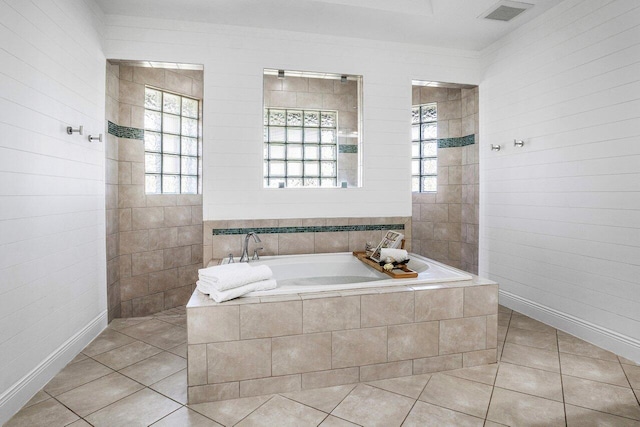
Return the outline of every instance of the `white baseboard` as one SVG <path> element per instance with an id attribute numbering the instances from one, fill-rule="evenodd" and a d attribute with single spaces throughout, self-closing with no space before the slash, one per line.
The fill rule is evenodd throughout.
<path id="1" fill-rule="evenodd" d="M 548 307 L 506 291 L 500 289 L 499 294 L 500 304 L 570 334 L 631 360 L 640 363 L 640 341 L 633 338 Z"/>
<path id="2" fill-rule="evenodd" d="M 0 395 L 0 425 L 4 424 L 18 411 L 87 345 L 104 330 L 107 325 L 107 311 L 104 311 L 47 357 L 35 368 Z"/>

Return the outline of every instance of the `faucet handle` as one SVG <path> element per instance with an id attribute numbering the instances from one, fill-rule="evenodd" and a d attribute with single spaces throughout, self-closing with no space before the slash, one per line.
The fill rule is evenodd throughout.
<path id="1" fill-rule="evenodd" d="M 252 259 L 253 260 L 257 260 L 261 259 L 259 257 L 258 251 L 263 249 L 263 247 L 259 247 L 254 249 L 254 253 Z"/>
<path id="2" fill-rule="evenodd" d="M 234 257 L 232 253 L 229 253 L 228 258 L 228 264 L 236 262 L 234 260 Z"/>

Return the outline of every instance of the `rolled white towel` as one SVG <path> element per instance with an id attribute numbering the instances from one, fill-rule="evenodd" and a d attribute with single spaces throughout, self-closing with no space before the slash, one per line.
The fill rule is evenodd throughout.
<path id="1" fill-rule="evenodd" d="M 217 302 L 227 301 L 242 296 L 250 292 L 269 290 L 273 289 L 277 287 L 277 282 L 273 279 L 269 279 L 251 283 L 238 287 L 224 291 L 220 291 L 202 284 L 200 280 L 196 284 L 198 290 L 211 296 L 209 297 Z"/>
<path id="2" fill-rule="evenodd" d="M 252 266 L 247 263 L 233 263 L 201 269 L 199 271 L 199 279 L 209 285 L 214 289 L 219 292 L 238 287 L 251 283 L 271 279 L 273 275 L 272 271 L 267 265 Z"/>
<path id="3" fill-rule="evenodd" d="M 392 258 L 396 262 L 402 262 L 409 259 L 408 253 L 405 249 L 382 248 L 380 254 L 380 260 L 385 262 L 387 258 Z"/>

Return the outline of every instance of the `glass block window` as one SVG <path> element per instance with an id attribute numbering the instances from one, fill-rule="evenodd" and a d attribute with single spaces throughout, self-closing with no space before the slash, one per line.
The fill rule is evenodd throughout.
<path id="1" fill-rule="evenodd" d="M 145 91 L 144 143 L 145 147 L 145 190 L 147 194 L 197 194 L 199 186 L 201 150 L 199 142 L 199 100 L 147 87 Z"/>
<path id="2" fill-rule="evenodd" d="M 437 188 L 437 103 L 430 103 L 412 107 L 412 192 L 435 192 Z"/>
<path id="3" fill-rule="evenodd" d="M 264 117 L 264 187 L 337 187 L 338 159 L 338 111 L 265 108 Z"/>

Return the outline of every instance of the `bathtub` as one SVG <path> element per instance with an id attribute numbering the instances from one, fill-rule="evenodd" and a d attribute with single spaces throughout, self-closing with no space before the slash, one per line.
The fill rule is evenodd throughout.
<path id="1" fill-rule="evenodd" d="M 257 297 L 270 295 L 293 294 L 366 288 L 373 287 L 383 287 L 399 285 L 406 286 L 471 280 L 472 276 L 464 272 L 415 254 L 411 253 L 408 267 L 417 272 L 419 277 L 408 279 L 393 279 L 387 275 L 377 271 L 359 260 L 349 252 L 337 253 L 273 256 L 266 256 L 257 261 L 251 261 L 251 265 L 266 265 L 270 267 L 278 284 L 275 290 L 248 293 L 245 297 Z"/>
<path id="2" fill-rule="evenodd" d="M 252 265 L 269 265 L 278 283 L 276 290 L 255 293 L 218 304 L 196 289 L 187 305 L 188 403 L 192 404 L 244 397 L 267 395 L 431 373 L 496 362 L 498 329 L 498 284 L 411 253 L 410 268 L 419 273 L 417 278 L 393 279 L 364 264 L 349 253 L 262 257 Z"/>

